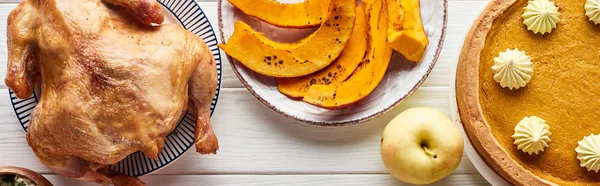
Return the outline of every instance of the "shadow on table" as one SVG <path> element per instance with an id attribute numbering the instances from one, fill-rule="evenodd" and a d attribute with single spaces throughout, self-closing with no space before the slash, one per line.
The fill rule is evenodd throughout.
<path id="1" fill-rule="evenodd" d="M 408 108 L 405 107 L 401 105 L 393 109 L 387 113 L 379 117 L 367 122 L 345 126 L 327 127 L 312 125 L 296 121 L 282 116 L 266 107 L 262 107 L 262 113 L 265 113 L 264 117 L 274 121 L 272 125 L 274 129 L 291 136 L 293 136 L 304 140 L 316 142 L 344 142 L 361 141 L 376 136 L 377 138 L 381 138 L 381 134 L 387 123 L 393 119 L 397 115 Z"/>

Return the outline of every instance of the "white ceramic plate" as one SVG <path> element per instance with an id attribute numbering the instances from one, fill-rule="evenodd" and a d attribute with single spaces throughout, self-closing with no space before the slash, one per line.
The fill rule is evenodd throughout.
<path id="1" fill-rule="evenodd" d="M 278 91 L 275 78 L 264 76 L 247 69 L 238 61 L 228 57 L 235 73 L 248 90 L 265 105 L 278 113 L 290 118 L 310 124 L 326 126 L 336 126 L 359 123 L 372 119 L 386 112 L 403 101 L 419 87 L 427 77 L 437 60 L 442 48 L 447 22 L 447 0 L 421 0 L 421 10 L 424 27 L 430 42 L 426 49 L 425 58 L 419 63 L 412 63 L 395 52 L 386 75 L 378 87 L 366 98 L 350 108 L 339 110 L 331 110 L 319 108 L 301 101 L 290 99 Z M 296 41 L 310 34 L 315 29 L 286 29 L 273 26 L 246 15 L 234 7 L 226 0 L 219 0 L 219 24 L 221 32 L 222 41 L 227 41 L 233 32 L 234 23 L 239 20 L 244 21 L 273 40 L 281 42 L 291 42 Z M 303 0 L 278 0 L 285 3 L 301 2 Z"/>

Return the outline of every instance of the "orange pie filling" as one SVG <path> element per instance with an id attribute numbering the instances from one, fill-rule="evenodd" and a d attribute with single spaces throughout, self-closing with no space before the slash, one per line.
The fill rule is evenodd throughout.
<path id="1" fill-rule="evenodd" d="M 600 134 L 600 25 L 596 26 L 584 8 L 587 1 L 575 0 L 554 0 L 555 5 L 560 8 L 560 19 L 550 33 L 536 34 L 525 25 L 522 15 L 528 0 L 520 0 L 496 19 L 486 39 L 486 44 L 481 54 L 479 68 L 479 101 L 485 118 L 492 130 L 493 135 L 513 159 L 536 175 L 560 185 L 600 181 L 600 174 L 581 167 L 575 150 L 578 146 L 578 142 L 591 134 Z M 494 78 L 494 58 L 508 49 L 518 49 L 527 53 L 536 68 L 527 86 L 516 89 L 503 88 Z M 529 154 L 518 149 L 514 142 L 515 126 L 523 119 L 530 116 L 536 116 L 544 119 L 552 134 L 550 143 L 542 152 Z"/>

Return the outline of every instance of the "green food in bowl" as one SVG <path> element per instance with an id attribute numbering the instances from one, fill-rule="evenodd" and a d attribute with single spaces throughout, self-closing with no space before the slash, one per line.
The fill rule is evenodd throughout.
<path id="1" fill-rule="evenodd" d="M 10 175 L 0 176 L 0 186 L 37 186 L 37 184 L 33 181 L 32 180 L 22 176 L 12 174 L 14 175 Z"/>

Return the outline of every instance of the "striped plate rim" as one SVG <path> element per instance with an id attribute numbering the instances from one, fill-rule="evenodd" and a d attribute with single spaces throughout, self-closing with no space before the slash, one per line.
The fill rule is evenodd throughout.
<path id="1" fill-rule="evenodd" d="M 165 141 L 164 148 L 159 155 L 158 160 L 156 160 L 146 157 L 142 152 L 138 152 L 131 154 L 117 164 L 108 166 L 112 169 L 131 176 L 141 176 L 155 172 L 169 165 L 179 158 L 194 144 L 194 133 L 195 119 L 188 110 L 182 118 L 173 132 L 169 135 Z M 218 76 L 218 84 L 215 96 L 211 103 L 211 117 L 216 107 L 220 92 L 222 73 L 221 55 L 218 46 L 217 38 L 212 26 L 207 17 L 198 4 L 192 0 L 156 0 L 175 17 L 184 28 L 195 34 L 203 39 L 211 51 L 216 61 L 216 68 Z M 28 127 L 31 113 L 39 101 L 36 91 L 31 97 L 24 99 L 18 99 L 12 90 L 9 89 L 9 94 L 13 108 L 22 127 L 26 131 Z"/>

